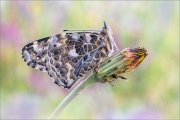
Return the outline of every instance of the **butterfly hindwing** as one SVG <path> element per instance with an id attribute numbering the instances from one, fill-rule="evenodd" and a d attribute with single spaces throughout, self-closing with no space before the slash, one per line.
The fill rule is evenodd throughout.
<path id="1" fill-rule="evenodd" d="M 92 70 L 99 62 L 101 57 L 100 52 L 100 50 L 95 47 L 93 48 L 91 43 L 85 42 L 86 39 L 80 37 L 86 35 L 86 33 L 67 33 L 64 39 L 60 39 L 56 36 L 52 37 L 51 43 L 49 43 L 47 54 L 48 56 L 48 61 L 47 66 L 49 70 L 49 73 L 53 76 L 54 80 L 55 83 L 66 88 L 70 88 L 71 87 L 82 77 L 88 72 Z"/>

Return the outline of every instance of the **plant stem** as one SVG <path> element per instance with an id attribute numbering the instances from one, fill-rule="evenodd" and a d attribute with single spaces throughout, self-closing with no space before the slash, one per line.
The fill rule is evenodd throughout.
<path id="1" fill-rule="evenodd" d="M 58 115 L 59 114 L 63 111 L 66 106 L 79 94 L 84 88 L 86 88 L 91 85 L 97 82 L 98 82 L 94 77 L 92 74 L 91 76 L 87 78 L 87 79 L 83 81 L 77 86 L 76 87 L 75 89 L 71 91 L 67 97 L 63 100 L 53 112 L 50 116 L 49 119 L 53 119 L 57 117 Z"/>

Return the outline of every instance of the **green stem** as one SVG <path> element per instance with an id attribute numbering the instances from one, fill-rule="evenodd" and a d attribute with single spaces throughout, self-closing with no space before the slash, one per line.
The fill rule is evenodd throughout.
<path id="1" fill-rule="evenodd" d="M 58 115 L 59 114 L 63 111 L 66 106 L 79 94 L 84 88 L 86 88 L 91 85 L 97 82 L 99 82 L 94 77 L 92 74 L 91 76 L 87 78 L 87 79 L 83 81 L 77 86 L 76 87 L 75 89 L 71 91 L 67 97 L 63 100 L 53 112 L 50 116 L 49 119 L 53 119 L 57 117 Z"/>
<path id="2" fill-rule="evenodd" d="M 101 65 L 100 66 L 100 70 L 102 67 L 106 67 L 108 64 L 110 60 L 111 62 L 115 60 L 120 56 L 122 56 L 122 54 L 119 50 L 118 52 L 110 57 L 109 57 L 103 61 Z"/>

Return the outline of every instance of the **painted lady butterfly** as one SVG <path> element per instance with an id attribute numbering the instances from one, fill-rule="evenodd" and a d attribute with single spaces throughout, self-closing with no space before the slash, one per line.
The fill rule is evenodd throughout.
<path id="1" fill-rule="evenodd" d="M 92 72 L 93 69 L 99 65 L 101 61 L 109 56 L 113 53 L 114 42 L 111 29 L 107 24 L 105 21 L 102 30 L 98 31 L 92 31 L 88 30 L 76 31 L 72 32 L 71 30 L 64 30 L 63 34 L 59 34 L 52 36 L 46 37 L 32 42 L 24 46 L 22 50 L 22 57 L 27 64 L 27 65 L 31 67 L 47 73 L 49 76 L 53 78 L 54 82 L 58 85 L 68 89 L 72 87 L 76 82 L 86 74 Z"/>

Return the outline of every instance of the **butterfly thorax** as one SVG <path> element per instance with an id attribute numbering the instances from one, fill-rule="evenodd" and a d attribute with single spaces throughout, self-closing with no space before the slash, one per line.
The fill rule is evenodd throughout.
<path id="1" fill-rule="evenodd" d="M 106 33 L 102 32 L 101 31 L 102 38 L 101 39 L 103 46 L 100 46 L 101 54 L 102 52 L 102 57 L 105 58 L 109 56 L 111 56 L 114 51 L 113 47 L 113 43 L 112 42 L 114 41 L 112 36 L 110 33 L 110 35 Z"/>

